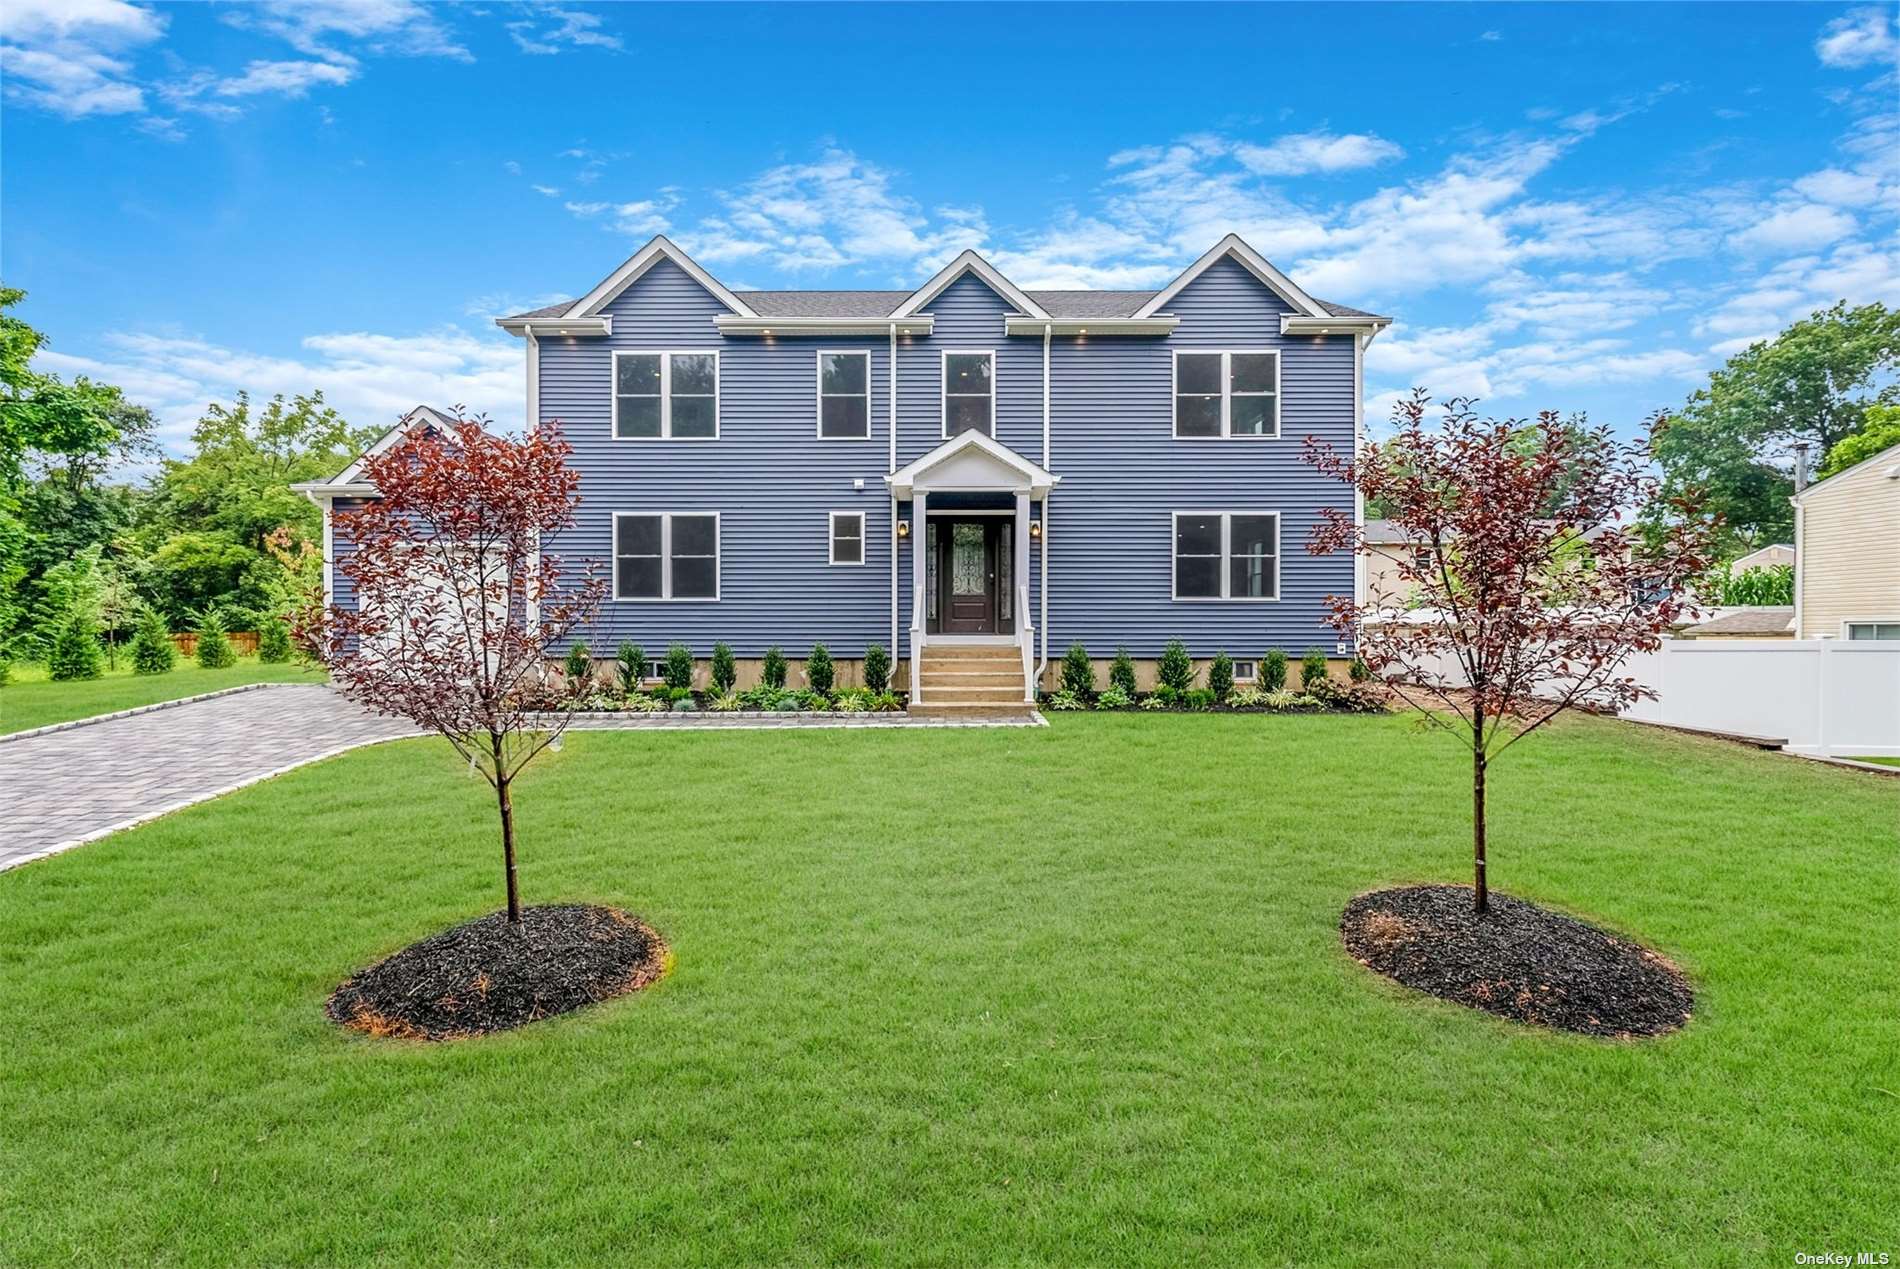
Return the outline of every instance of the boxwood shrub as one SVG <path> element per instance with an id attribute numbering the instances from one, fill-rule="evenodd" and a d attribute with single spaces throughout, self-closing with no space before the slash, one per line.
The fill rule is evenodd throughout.
<path id="1" fill-rule="evenodd" d="M 1267 653 L 1259 670 L 1259 686 L 1266 692 L 1278 692 L 1284 688 L 1288 669 L 1288 659 L 1284 651 L 1273 647 Z"/>
<path id="2" fill-rule="evenodd" d="M 1086 701 L 1094 695 L 1096 688 L 1093 666 L 1085 647 L 1079 640 L 1071 644 L 1064 657 L 1061 678 L 1063 690 L 1078 699 Z"/>
<path id="3" fill-rule="evenodd" d="M 1117 689 L 1132 701 L 1137 694 L 1136 673 L 1132 658 L 1128 648 L 1124 645 L 1118 647 L 1109 672 L 1109 678 L 1112 689 Z"/>
<path id="4" fill-rule="evenodd" d="M 1196 676 L 1192 660 L 1182 639 L 1174 638 L 1169 641 L 1165 648 L 1158 667 L 1158 677 L 1161 685 L 1178 693 L 1188 690 L 1192 687 Z"/>

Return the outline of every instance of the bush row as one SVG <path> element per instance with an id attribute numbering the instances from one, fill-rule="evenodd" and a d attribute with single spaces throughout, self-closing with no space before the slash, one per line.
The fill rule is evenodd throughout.
<path id="1" fill-rule="evenodd" d="M 1126 647 L 1119 647 L 1109 669 L 1109 687 L 1098 690 L 1093 661 L 1083 643 L 1073 643 L 1063 658 L 1060 688 L 1044 696 L 1045 705 L 1054 710 L 1101 709 L 1259 709 L 1299 712 L 1330 710 L 1353 712 L 1383 708 L 1384 695 L 1370 685 L 1371 672 L 1357 657 L 1348 667 L 1353 686 L 1343 687 L 1328 677 L 1326 653 L 1310 648 L 1300 660 L 1300 692 L 1285 690 L 1289 663 L 1286 652 L 1274 647 L 1261 658 L 1255 684 L 1236 685 L 1233 658 L 1222 649 L 1207 666 L 1207 686 L 1196 687 L 1199 674 L 1184 642 L 1177 638 L 1168 642 L 1157 664 L 1157 688 L 1147 695 L 1137 691 L 1134 661 Z"/>
<path id="2" fill-rule="evenodd" d="M 563 666 L 566 690 L 578 697 L 580 708 L 637 712 L 704 709 L 720 712 L 743 710 L 786 712 L 800 710 L 867 712 L 903 709 L 901 698 L 890 690 L 891 658 L 884 646 L 872 643 L 863 658 L 863 686 L 839 688 L 835 664 L 825 644 L 814 645 L 804 661 L 805 688 L 789 688 L 786 683 L 790 664 L 779 646 L 770 647 L 763 657 L 761 685 L 736 692 L 736 656 L 724 641 L 714 644 L 709 669 L 710 691 L 696 692 L 693 687 L 697 664 L 689 645 L 674 641 L 661 660 L 661 684 L 649 691 L 646 686 L 648 658 L 643 646 L 626 640 L 619 645 L 610 663 L 615 691 L 599 691 L 600 669 L 586 644 L 578 641 L 567 653 Z"/>

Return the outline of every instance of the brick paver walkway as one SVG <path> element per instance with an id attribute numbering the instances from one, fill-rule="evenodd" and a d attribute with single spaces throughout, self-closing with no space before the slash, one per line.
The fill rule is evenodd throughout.
<path id="1" fill-rule="evenodd" d="M 314 685 L 276 685 L 0 744 L 0 871 L 349 748 L 414 733 L 412 724 L 368 714 L 325 687 Z"/>

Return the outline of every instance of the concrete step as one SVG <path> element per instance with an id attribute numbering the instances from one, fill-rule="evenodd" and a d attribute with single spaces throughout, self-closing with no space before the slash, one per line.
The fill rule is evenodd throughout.
<path id="1" fill-rule="evenodd" d="M 1020 668 L 1010 670 L 993 670 L 949 671 L 926 668 L 921 671 L 922 683 L 926 689 L 934 686 L 953 687 L 963 686 L 967 687 L 984 686 L 1011 687 L 1020 693 L 1023 686 L 1023 676 Z"/>

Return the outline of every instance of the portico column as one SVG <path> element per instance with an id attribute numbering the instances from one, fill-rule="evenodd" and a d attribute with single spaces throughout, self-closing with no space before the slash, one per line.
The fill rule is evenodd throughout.
<path id="1" fill-rule="evenodd" d="M 1027 491 L 1017 492 L 1014 523 L 1012 583 L 1019 588 L 1026 588 L 1030 580 L 1029 559 L 1030 496 Z M 1010 597 L 1011 611 L 1015 612 L 1018 637 L 1029 617 L 1025 604 L 1019 603 L 1017 594 Z"/>
<path id="2" fill-rule="evenodd" d="M 927 632 L 928 601 L 916 602 L 928 578 L 928 566 L 926 556 L 927 528 L 927 492 L 917 488 L 913 494 L 913 529 L 911 537 L 913 564 L 913 620 L 916 624 L 916 637 L 920 640 Z M 912 656 L 918 656 L 918 649 L 913 645 Z"/>

